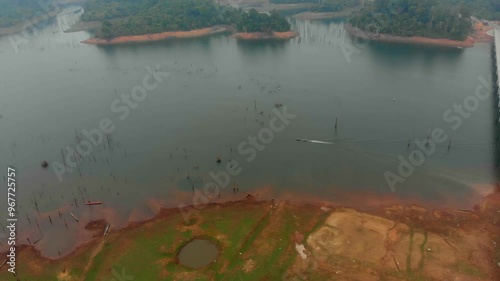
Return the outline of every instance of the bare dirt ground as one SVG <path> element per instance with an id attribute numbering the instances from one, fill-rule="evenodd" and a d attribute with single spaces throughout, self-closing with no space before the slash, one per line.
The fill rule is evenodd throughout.
<path id="1" fill-rule="evenodd" d="M 493 41 L 493 37 L 487 34 L 488 31 L 492 30 L 492 27 L 485 25 L 482 22 L 478 21 L 474 23 L 474 31 L 472 35 L 471 35 L 475 42 L 480 43 L 489 43 Z"/>
<path id="2" fill-rule="evenodd" d="M 329 272 L 341 280 L 353 280 L 353 274 L 360 280 L 379 280 L 383 277 L 391 280 L 447 280 L 497 280 L 498 274 L 498 269 L 491 257 L 492 238 L 482 230 L 467 231 L 458 228 L 449 233 L 430 232 L 425 229 L 412 227 L 406 224 L 349 209 L 340 208 L 329 216 L 321 228 L 307 237 L 307 244 L 310 249 L 312 259 L 300 262 L 294 266 L 307 271 L 314 264 L 319 268 Z M 299 263 L 310 263 L 305 267 Z"/>

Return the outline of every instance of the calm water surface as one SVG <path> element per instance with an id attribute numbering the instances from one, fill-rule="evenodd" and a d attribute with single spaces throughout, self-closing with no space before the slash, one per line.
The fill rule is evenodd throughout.
<path id="1" fill-rule="evenodd" d="M 249 192 L 258 193 L 263 197 L 277 197 L 292 194 L 358 207 L 383 202 L 412 202 L 434 207 L 470 208 L 493 189 L 498 177 L 495 168 L 498 138 L 496 108 L 498 101 L 492 97 L 480 103 L 479 108 L 455 131 L 443 119 L 443 113 L 474 93 L 479 83 L 478 76 L 491 80 L 492 64 L 489 44 L 480 44 L 464 51 L 371 43 L 346 57 L 345 47 L 353 44 L 338 22 L 292 22 L 302 36 L 288 42 L 239 42 L 224 35 L 195 39 L 110 47 L 100 47 L 78 43 L 91 36 L 88 32 L 62 33 L 79 15 L 66 13 L 41 29 L 15 52 L 9 37 L 0 37 L 0 168 L 6 172 L 8 164 L 18 168 L 18 196 L 21 242 L 41 240 L 37 245 L 44 255 L 55 257 L 69 253 L 75 244 L 89 238 L 91 234 L 79 230 L 91 219 L 106 218 L 114 228 L 153 216 L 157 208 L 192 203 L 192 190 L 210 182 L 209 171 L 220 171 L 224 167 L 215 161 L 218 156 L 225 162 L 236 159 L 240 164 L 243 173 L 231 179 L 230 187 L 221 191 L 221 200 L 240 198 Z M 103 118 L 111 119 L 116 128 L 104 145 L 99 146 L 60 182 L 51 168 L 43 169 L 39 164 L 45 160 L 62 162 L 62 148 L 76 143 L 83 130 L 95 129 Z M 452 148 L 448 150 L 448 142 L 442 145 L 403 183 L 392 193 L 383 177 L 386 171 L 397 173 L 399 155 L 408 156 L 408 137 L 425 140 L 432 128 L 443 128 L 452 140 Z M 281 103 L 297 117 L 248 163 L 237 151 L 238 145 L 268 126 L 275 103 Z M 142 83 L 147 66 L 170 72 L 169 76 L 123 120 L 109 108 L 113 101 Z M 334 143 L 328 144 L 297 142 L 296 137 Z M 83 201 L 105 201 L 103 206 L 85 207 Z M 69 215 L 70 211 L 81 219 L 78 225 Z M 0 212 L 0 219 L 5 222 L 5 212 Z M 240 191 L 234 196 L 232 187 Z"/>

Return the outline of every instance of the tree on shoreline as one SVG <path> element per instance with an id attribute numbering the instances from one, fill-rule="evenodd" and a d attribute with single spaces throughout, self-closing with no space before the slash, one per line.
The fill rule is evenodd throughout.
<path id="1" fill-rule="evenodd" d="M 279 15 L 279 13 L 275 10 L 271 11 L 270 15 L 263 13 L 259 13 L 254 9 L 249 10 L 251 11 L 241 13 L 238 20 L 236 24 L 237 30 L 241 32 L 267 32 L 269 33 L 274 31 L 278 32 L 289 31 L 290 29 L 290 25 L 283 16 Z"/>

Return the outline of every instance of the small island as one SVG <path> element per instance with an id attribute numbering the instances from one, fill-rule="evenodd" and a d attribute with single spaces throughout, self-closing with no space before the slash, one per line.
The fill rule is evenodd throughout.
<path id="1" fill-rule="evenodd" d="M 219 5 L 210 0 L 168 0 L 146 1 L 89 0 L 85 6 L 85 12 L 82 16 L 82 21 L 89 22 L 102 22 L 101 27 L 96 30 L 96 37 L 84 41 L 82 43 L 103 45 L 164 40 L 171 38 L 185 38 L 205 36 L 225 32 L 235 32 L 234 37 L 240 39 L 287 39 L 295 37 L 299 34 L 291 30 L 290 26 L 285 17 L 274 10 L 268 13 L 260 13 L 253 9 L 246 11 L 232 7 Z"/>
<path id="2" fill-rule="evenodd" d="M 346 30 L 353 36 L 376 41 L 437 45 L 447 47 L 473 47 L 474 41 L 467 36 L 472 31 L 471 14 L 471 10 L 464 6 L 446 4 L 446 2 L 438 2 L 435 0 L 374 0 L 372 4 L 364 8 L 353 15 L 345 26 Z"/>

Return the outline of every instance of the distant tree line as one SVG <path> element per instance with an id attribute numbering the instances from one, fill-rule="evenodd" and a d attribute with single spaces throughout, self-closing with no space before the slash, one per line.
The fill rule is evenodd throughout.
<path id="1" fill-rule="evenodd" d="M 270 0 L 271 3 L 278 4 L 291 4 L 306 3 L 310 3 L 314 4 L 311 9 L 314 12 L 333 12 L 340 11 L 346 8 L 360 6 L 362 2 L 359 0 Z"/>
<path id="2" fill-rule="evenodd" d="M 500 0 L 439 0 L 439 4 L 446 6 L 459 6 L 467 9 L 472 12 L 470 13 L 480 19 L 495 20 L 500 20 Z M 345 1 L 341 0 L 270 0 L 271 3 L 278 4 L 314 3 L 318 5 L 313 6 L 312 10 L 318 12 L 338 11 L 346 7 L 351 7 L 356 5 L 360 5 L 359 1 L 353 1 L 349 0 Z M 370 1 L 366 0 L 365 3 L 369 3 Z"/>
<path id="3" fill-rule="evenodd" d="M 273 10 L 270 14 L 260 13 L 253 9 L 247 12 L 242 10 L 216 4 L 211 0 L 120 0 L 89 0 L 85 7 L 85 12 L 81 18 L 85 21 L 99 21 L 103 23 L 101 29 L 97 34 L 98 37 L 108 39 L 121 36 L 159 33 L 167 31 L 185 31 L 220 25 L 235 25 L 238 31 L 257 32 L 286 31 L 290 30 L 290 25 L 285 18 Z"/>
<path id="4" fill-rule="evenodd" d="M 317 12 L 335 12 L 340 11 L 344 9 L 349 8 L 361 6 L 361 0 L 323 0 L 317 4 L 312 7 L 312 11 Z"/>
<path id="5" fill-rule="evenodd" d="M 271 3 L 276 4 L 288 4 L 305 3 L 319 3 L 322 1 L 320 0 L 270 0 Z"/>
<path id="6" fill-rule="evenodd" d="M 445 38 L 459 40 L 465 40 L 471 29 L 471 23 L 469 18 L 471 14 L 469 10 L 463 7 L 457 6 L 440 4 L 435 0 L 374 0 L 373 4 L 356 13 L 350 18 L 349 22 L 354 26 L 364 30 L 400 36 L 420 36 L 434 38 Z"/>
<path id="7" fill-rule="evenodd" d="M 171 2 L 168 0 L 87 0 L 85 4 L 85 12 L 81 19 L 85 21 L 101 21 L 128 17 L 143 13 L 152 13 L 149 10 L 162 2 Z M 44 14 L 42 8 L 39 4 L 39 0 L 0 0 L 0 27 L 10 27 L 22 23 L 39 15 Z M 458 8 L 480 19 L 495 20 L 500 20 L 500 0 L 438 0 L 439 7 L 449 7 Z M 269 0 L 276 4 L 311 3 L 315 4 L 311 9 L 316 12 L 329 12 L 342 10 L 347 7 L 351 7 L 359 5 L 360 0 Z M 391 0 L 393 6 L 402 3 L 416 7 L 412 1 Z M 202 6 L 206 1 L 204 0 L 187 0 L 184 1 L 196 5 L 198 1 Z M 371 3 L 368 0 L 364 3 Z M 422 3 L 427 3 L 427 1 L 422 1 Z"/>

